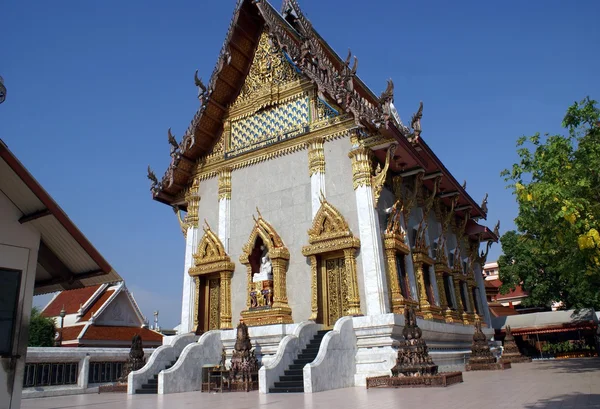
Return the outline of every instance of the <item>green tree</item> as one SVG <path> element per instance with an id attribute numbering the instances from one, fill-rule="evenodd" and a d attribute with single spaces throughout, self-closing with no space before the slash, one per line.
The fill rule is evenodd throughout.
<path id="1" fill-rule="evenodd" d="M 49 347 L 54 346 L 54 339 L 56 330 L 55 323 L 53 319 L 42 315 L 37 307 L 33 307 L 31 314 L 29 332 L 29 347 Z"/>
<path id="2" fill-rule="evenodd" d="M 502 236 L 501 241 L 504 255 L 499 258 L 500 279 L 503 283 L 501 290 L 504 294 L 519 284 L 530 294 L 527 304 L 538 305 L 562 301 L 567 308 L 600 307 L 600 212 L 600 112 L 596 101 L 586 98 L 568 108 L 562 124 L 567 131 L 567 135 L 537 135 L 519 138 L 517 142 L 519 161 L 502 173 L 516 197 L 520 211 L 515 221 L 518 231 L 509 231 Z"/>

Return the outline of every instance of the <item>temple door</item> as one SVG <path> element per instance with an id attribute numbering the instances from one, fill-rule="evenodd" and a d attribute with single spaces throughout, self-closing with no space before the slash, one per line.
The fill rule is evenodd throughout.
<path id="1" fill-rule="evenodd" d="M 336 255 L 322 258 L 321 263 L 321 272 L 319 282 L 319 292 L 320 296 L 318 322 L 323 324 L 327 328 L 333 327 L 336 321 L 343 316 L 347 315 L 348 307 L 348 288 L 345 259 L 343 255 Z"/>
<path id="2" fill-rule="evenodd" d="M 211 276 L 199 278 L 199 283 L 198 324 L 196 332 L 199 334 L 208 331 L 218 329 L 220 328 L 220 280 L 218 276 L 214 277 Z"/>

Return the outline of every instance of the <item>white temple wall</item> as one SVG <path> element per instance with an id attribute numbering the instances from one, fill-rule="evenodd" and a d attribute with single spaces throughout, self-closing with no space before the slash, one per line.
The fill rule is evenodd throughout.
<path id="1" fill-rule="evenodd" d="M 325 158 L 325 173 L 326 195 L 328 202 L 337 208 L 347 221 L 350 228 L 355 237 L 359 238 L 359 227 L 356 202 L 352 179 L 352 164 L 351 159 L 347 156 L 351 148 L 350 137 L 341 138 L 329 141 L 324 144 Z M 365 295 L 364 288 L 364 278 L 362 272 L 362 262 L 361 253 L 359 249 L 356 259 L 357 279 L 359 289 L 361 312 L 366 315 Z"/>
<path id="2" fill-rule="evenodd" d="M 290 258 L 287 273 L 287 288 L 288 302 L 292 312 L 294 323 L 308 320 L 311 312 L 311 274 L 309 260 L 301 254 L 302 247 L 308 244 L 308 230 L 312 225 L 311 204 L 311 186 L 308 168 L 308 150 L 302 150 L 288 155 L 279 157 L 237 170 L 232 171 L 231 225 L 230 256 L 236 265 L 231 284 L 232 304 L 232 322 L 236 325 L 241 312 L 246 309 L 247 297 L 247 268 L 239 262 L 239 258 L 253 228 L 254 224 L 253 214 L 256 218 L 256 207 L 258 207 L 263 217 L 279 234 L 290 252 Z"/>
<path id="3" fill-rule="evenodd" d="M 200 199 L 198 213 L 198 226 L 199 230 L 198 239 L 198 243 L 204 233 L 202 229 L 205 218 L 212 230 L 216 232 L 218 228 L 219 215 L 218 214 L 219 207 L 218 198 L 218 177 L 213 177 L 199 182 L 199 193 Z"/>

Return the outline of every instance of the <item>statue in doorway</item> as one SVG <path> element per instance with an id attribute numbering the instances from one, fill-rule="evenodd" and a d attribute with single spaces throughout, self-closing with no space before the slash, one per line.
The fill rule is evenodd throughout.
<path id="1" fill-rule="evenodd" d="M 268 249 L 263 245 L 261 248 L 262 253 L 260 261 L 260 265 L 259 272 L 253 276 L 253 282 L 257 282 L 269 280 L 273 280 L 272 268 L 272 264 L 270 258 L 268 254 Z"/>

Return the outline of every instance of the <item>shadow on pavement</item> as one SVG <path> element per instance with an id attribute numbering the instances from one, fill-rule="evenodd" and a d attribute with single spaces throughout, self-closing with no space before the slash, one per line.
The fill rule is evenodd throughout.
<path id="1" fill-rule="evenodd" d="M 572 373 L 597 372 L 600 368 L 600 358 L 596 357 L 594 358 L 578 358 L 559 360 L 539 361 L 535 362 L 536 369 L 541 370 L 551 370 L 560 373 Z"/>
<path id="2" fill-rule="evenodd" d="M 548 399 L 542 399 L 537 402 L 523 406 L 525 409 L 534 409 L 547 408 L 545 409 L 564 408 L 582 409 L 591 408 L 596 408 L 600 407 L 600 394 L 590 394 L 574 393 L 572 394 L 561 395 Z"/>

